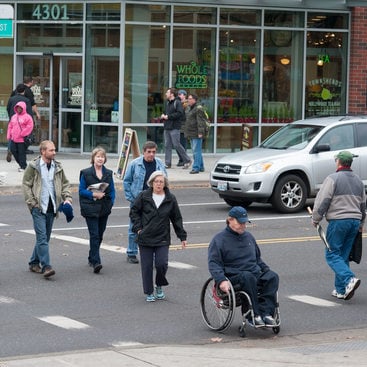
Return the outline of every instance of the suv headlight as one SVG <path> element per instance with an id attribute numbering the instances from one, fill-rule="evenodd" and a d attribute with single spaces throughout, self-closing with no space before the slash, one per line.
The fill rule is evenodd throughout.
<path id="1" fill-rule="evenodd" d="M 261 162 L 263 163 L 258 163 L 251 165 L 246 169 L 245 173 L 248 174 L 265 172 L 274 164 L 271 162 Z"/>

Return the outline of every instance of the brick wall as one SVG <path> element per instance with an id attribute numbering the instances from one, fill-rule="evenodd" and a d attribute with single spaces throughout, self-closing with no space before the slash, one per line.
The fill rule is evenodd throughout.
<path id="1" fill-rule="evenodd" d="M 351 41 L 350 50 L 350 59 L 349 66 L 350 70 L 348 112 L 351 114 L 367 114 L 367 7 L 357 7 L 352 9 Z"/>

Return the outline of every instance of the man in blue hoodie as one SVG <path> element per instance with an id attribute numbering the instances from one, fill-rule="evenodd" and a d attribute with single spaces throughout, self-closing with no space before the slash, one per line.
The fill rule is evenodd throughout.
<path id="1" fill-rule="evenodd" d="M 276 326 L 276 321 L 273 316 L 274 315 L 277 302 L 277 294 L 279 283 L 279 276 L 267 266 L 261 258 L 260 250 L 253 235 L 246 231 L 246 223 L 250 222 L 248 218 L 247 212 L 243 207 L 235 206 L 230 210 L 226 221 L 228 227 L 216 234 L 210 243 L 208 253 L 208 264 L 211 275 L 222 292 L 228 293 L 230 290 L 230 281 L 233 286 L 238 285 L 240 289 L 248 294 L 251 298 L 254 314 L 254 322 L 256 327 L 268 326 L 271 327 Z"/>

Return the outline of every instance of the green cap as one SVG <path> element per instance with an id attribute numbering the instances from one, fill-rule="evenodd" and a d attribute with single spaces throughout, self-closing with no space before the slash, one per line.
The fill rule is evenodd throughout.
<path id="1" fill-rule="evenodd" d="M 352 164 L 354 155 L 351 152 L 347 151 L 341 151 L 334 157 L 339 160 L 342 165 L 350 166 Z"/>

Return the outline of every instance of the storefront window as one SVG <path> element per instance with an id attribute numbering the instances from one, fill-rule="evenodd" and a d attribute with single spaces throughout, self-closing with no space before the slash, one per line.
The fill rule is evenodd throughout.
<path id="1" fill-rule="evenodd" d="M 85 68 L 85 120 L 91 122 L 106 122 L 119 123 L 119 106 L 118 102 L 119 98 L 119 62 L 120 26 L 112 24 L 108 25 L 88 25 L 87 38 L 87 50 Z"/>
<path id="2" fill-rule="evenodd" d="M 182 6 L 174 6 L 174 23 L 182 23 L 205 24 L 216 24 L 216 8 L 212 7 L 196 7 L 192 6 L 188 7 Z"/>
<path id="3" fill-rule="evenodd" d="M 117 153 L 118 139 L 119 141 L 118 131 L 118 127 L 109 125 L 88 125 L 84 127 L 84 151 L 91 151 L 97 146 L 101 146 L 105 148 L 106 152 L 113 153 Z"/>
<path id="4" fill-rule="evenodd" d="M 304 27 L 304 12 L 297 12 L 269 10 L 265 10 L 265 14 L 264 23 L 265 26 L 282 27 Z"/>
<path id="5" fill-rule="evenodd" d="M 346 113 L 347 66 L 345 61 L 347 54 L 347 33 L 331 32 L 309 32 L 307 39 L 306 78 L 305 104 L 306 114 L 307 117 L 321 115 L 338 115 Z"/>
<path id="6" fill-rule="evenodd" d="M 217 123 L 252 123 L 257 122 L 258 110 L 259 79 L 256 76 L 256 65 L 259 55 L 259 48 L 258 41 L 260 38 L 260 31 L 252 30 L 220 30 L 219 60 L 218 93 L 218 100 Z"/>
<path id="7" fill-rule="evenodd" d="M 263 92 L 262 123 L 287 123 L 302 117 L 302 91 L 298 86 L 302 85 L 303 65 L 303 57 L 302 53 L 303 47 L 303 32 L 291 31 L 283 29 L 273 30 L 265 31 L 264 38 L 263 77 Z"/>
<path id="8" fill-rule="evenodd" d="M 36 51 L 49 52 L 55 52 L 55 50 L 65 53 L 68 52 L 82 52 L 82 43 L 83 37 L 82 24 L 61 24 L 57 25 L 43 24 L 38 24 L 34 23 L 30 24 L 24 24 L 22 23 L 17 25 L 17 50 L 24 52 Z"/>
<path id="9" fill-rule="evenodd" d="M 259 26 L 261 21 L 261 11 L 259 10 L 244 9 L 238 8 L 239 9 L 228 8 L 224 8 L 220 10 L 220 24 L 223 25 L 257 26 Z"/>
<path id="10" fill-rule="evenodd" d="M 310 28 L 334 29 L 348 29 L 349 19 L 349 14 L 329 13 L 321 13 L 309 12 L 307 18 L 307 27 Z"/>
<path id="11" fill-rule="evenodd" d="M 221 153 L 234 152 L 238 151 L 242 149 L 247 149 L 258 145 L 258 127 L 245 125 L 247 129 L 244 131 L 244 125 L 236 126 L 228 126 L 222 125 L 217 127 L 217 153 Z"/>
<path id="12" fill-rule="evenodd" d="M 197 29 L 176 27 L 173 33 L 173 52 L 172 75 L 172 85 L 178 90 L 182 89 L 189 93 L 196 94 L 199 98 L 199 103 L 205 107 L 211 121 L 213 122 L 214 110 L 215 75 L 214 71 L 215 49 L 216 41 L 215 30 L 201 28 Z M 213 149 L 213 134 L 211 134 L 206 144 L 203 148 L 205 153 L 207 149 Z"/>
<path id="13" fill-rule="evenodd" d="M 120 14 L 120 4 L 116 3 L 97 3 L 95 4 L 87 4 L 87 20 L 100 21 L 119 21 L 121 17 Z"/>
<path id="14" fill-rule="evenodd" d="M 163 22 L 170 22 L 170 12 L 171 8 L 170 6 L 162 5 L 135 4 L 126 4 L 126 21 L 154 22 L 162 23 Z"/>
<path id="15" fill-rule="evenodd" d="M 124 87 L 124 110 L 123 121 L 125 124 L 138 123 L 160 123 L 160 116 L 163 110 L 163 100 L 165 89 L 169 87 L 168 82 L 169 27 L 155 26 L 133 26 L 127 25 L 125 35 L 125 64 Z"/>

